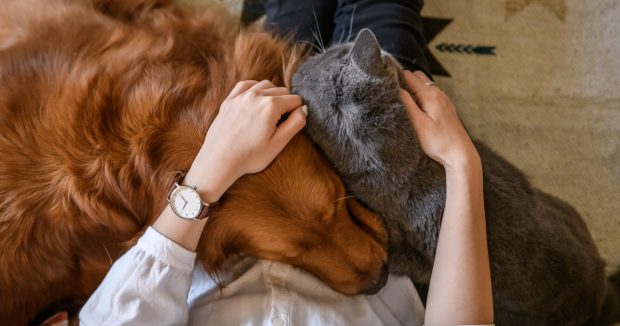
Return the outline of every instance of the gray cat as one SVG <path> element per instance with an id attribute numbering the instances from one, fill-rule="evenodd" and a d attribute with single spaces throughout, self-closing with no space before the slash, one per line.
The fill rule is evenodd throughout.
<path id="1" fill-rule="evenodd" d="M 310 58 L 301 65 L 293 77 L 292 92 L 300 95 L 309 108 L 306 132 L 326 154 L 342 177 L 350 193 L 383 216 L 389 231 L 390 272 L 409 275 L 415 283 L 428 284 L 432 267 L 445 200 L 445 179 L 443 167 L 424 154 L 416 138 L 404 107 L 399 98 L 399 88 L 402 84 L 402 68 L 392 56 L 381 51 L 373 34 L 367 28 L 359 33 L 354 43 L 338 44 Z M 484 173 L 484 194 L 496 324 L 502 325 L 606 325 L 620 320 L 620 274 L 607 280 L 602 260 L 584 222 L 573 208 L 558 198 L 532 187 L 524 174 L 481 142 L 474 140 L 482 160 Z"/>

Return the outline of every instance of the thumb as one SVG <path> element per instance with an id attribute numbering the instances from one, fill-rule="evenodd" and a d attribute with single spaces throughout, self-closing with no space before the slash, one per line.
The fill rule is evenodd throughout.
<path id="1" fill-rule="evenodd" d="M 303 129 L 306 123 L 307 111 L 307 106 L 303 105 L 292 112 L 291 113 L 286 120 L 279 125 L 278 126 L 271 139 L 271 147 L 279 153 L 298 132 Z"/>

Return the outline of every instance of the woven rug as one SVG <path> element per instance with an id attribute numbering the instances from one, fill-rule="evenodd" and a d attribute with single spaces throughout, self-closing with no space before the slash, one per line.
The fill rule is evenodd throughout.
<path id="1" fill-rule="evenodd" d="M 616 0 L 473 0 L 467 1 L 427 0 L 423 12 L 429 49 L 428 55 L 436 80 L 457 106 L 464 123 L 472 135 L 484 141 L 524 171 L 534 185 L 569 202 L 582 214 L 601 253 L 611 267 L 620 265 L 620 92 L 620 43 L 617 36 L 620 32 L 620 3 Z M 238 0 L 180 0 L 185 3 L 202 6 L 223 5 L 243 21 L 255 19 L 260 10 L 261 0 Z"/>
<path id="2" fill-rule="evenodd" d="M 461 1 L 437 0 L 427 2 L 422 16 L 449 21 L 429 43 L 430 51 L 448 74 L 436 78 L 458 107 L 463 121 L 471 134 L 483 140 L 525 172 L 534 185 L 565 200 L 574 206 L 584 218 L 601 253 L 611 266 L 620 266 L 620 94 L 617 89 L 620 82 L 620 44 L 616 41 L 620 28 L 620 2 L 613 0 L 481 0 Z"/>

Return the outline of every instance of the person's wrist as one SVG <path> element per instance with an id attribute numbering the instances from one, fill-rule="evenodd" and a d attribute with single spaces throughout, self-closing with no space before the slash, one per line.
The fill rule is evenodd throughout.
<path id="1" fill-rule="evenodd" d="M 468 174 L 481 172 L 482 168 L 480 156 L 475 149 L 460 154 L 453 159 L 452 159 L 443 163 L 445 169 L 448 176 L 453 175 L 468 175 Z"/>
<path id="2" fill-rule="evenodd" d="M 199 154 L 193 163 L 184 180 L 184 185 L 195 186 L 200 194 L 203 201 L 210 203 L 216 202 L 226 191 L 240 176 L 236 173 L 234 168 L 231 164 L 227 164 L 219 160 L 214 160 Z"/>

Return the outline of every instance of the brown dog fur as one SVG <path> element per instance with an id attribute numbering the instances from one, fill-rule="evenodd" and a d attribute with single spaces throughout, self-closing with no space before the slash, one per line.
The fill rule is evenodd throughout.
<path id="1" fill-rule="evenodd" d="M 237 81 L 267 79 L 283 86 L 299 58 L 287 43 L 262 32 L 238 32 L 222 14 L 189 13 L 162 0 L 129 1 L 125 0 L 11 0 L 0 3 L 0 253 L 0 325 L 24 324 L 45 306 L 62 299 L 86 299 L 95 289 L 115 259 L 151 224 L 166 204 L 166 192 L 175 171 L 189 168 L 221 103 Z M 285 262 L 307 269 L 338 291 L 354 294 L 377 285 L 386 256 L 386 232 L 379 218 L 351 198 L 346 198 L 343 184 L 314 146 L 300 133 L 266 171 L 241 178 L 224 196 L 220 207 L 209 220 L 197 252 L 207 272 L 217 273 L 230 257 L 243 253 Z"/>

